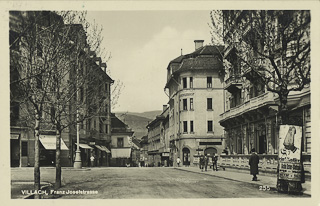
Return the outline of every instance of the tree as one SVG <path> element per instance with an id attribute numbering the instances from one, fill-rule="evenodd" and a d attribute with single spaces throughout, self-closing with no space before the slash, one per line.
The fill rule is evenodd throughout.
<path id="1" fill-rule="evenodd" d="M 35 141 L 35 163 L 34 172 L 35 190 L 40 189 L 39 139 L 39 133 L 41 128 L 53 129 L 56 130 L 57 141 L 56 152 L 56 188 L 61 187 L 61 172 L 60 159 L 61 133 L 64 129 L 81 122 L 97 113 L 101 108 L 102 104 L 99 104 L 94 112 L 88 109 L 87 104 L 91 107 L 97 103 L 101 103 L 105 97 L 99 95 L 98 88 L 105 84 L 100 80 L 98 85 L 96 80 L 103 76 L 103 71 L 99 67 L 100 73 L 92 72 L 95 68 L 92 66 L 95 60 L 95 56 L 86 60 L 81 63 L 79 59 L 86 55 L 84 50 L 87 49 L 87 53 L 96 53 L 104 50 L 100 49 L 102 38 L 99 32 L 94 29 L 90 41 L 87 42 L 87 34 L 85 30 L 74 29 L 77 27 L 88 29 L 89 25 L 86 20 L 86 12 L 70 12 L 72 11 L 61 12 L 37 11 L 33 12 L 11 12 L 10 15 L 15 18 L 10 19 L 10 64 L 11 78 L 10 82 L 11 92 L 11 103 L 18 101 L 25 112 L 21 120 L 26 120 L 25 125 L 34 127 Z M 81 88 L 86 85 L 90 85 L 90 88 L 85 93 L 89 95 L 86 102 L 79 103 Z M 76 114 L 81 108 L 83 112 L 82 118 L 74 118 Z M 85 75 L 79 74 L 78 71 L 83 67 L 88 68 Z M 120 94 L 121 87 L 115 92 Z M 94 47 L 96 52 L 88 49 Z"/>
<path id="2" fill-rule="evenodd" d="M 230 72 L 237 73 L 241 72 L 246 78 L 254 84 L 260 85 L 261 90 L 265 90 L 275 93 L 279 97 L 278 108 L 278 124 L 290 124 L 290 120 L 288 117 L 288 94 L 295 91 L 300 91 L 309 86 L 311 80 L 310 77 L 310 11 L 301 10 L 297 11 L 291 10 L 263 10 L 239 11 L 230 10 L 228 11 L 211 11 L 212 29 L 212 42 L 224 41 L 226 49 L 224 55 L 230 57 L 224 59 L 226 69 Z M 226 55 L 232 51 L 232 55 Z"/>

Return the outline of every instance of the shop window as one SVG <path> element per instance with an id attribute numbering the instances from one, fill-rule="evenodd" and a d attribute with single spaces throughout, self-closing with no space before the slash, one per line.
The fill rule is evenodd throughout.
<path id="1" fill-rule="evenodd" d="M 191 110 L 195 109 L 193 107 L 193 98 L 190 98 L 190 110 Z"/>
<path id="2" fill-rule="evenodd" d="M 213 121 L 209 121 L 207 122 L 208 126 L 208 132 L 213 132 Z"/>
<path id="3" fill-rule="evenodd" d="M 189 132 L 188 131 L 187 121 L 183 121 L 183 128 L 184 128 L 183 132 L 185 133 Z"/>
<path id="4" fill-rule="evenodd" d="M 28 156 L 28 142 L 22 141 L 21 144 L 21 155 L 24 156 Z"/>
<path id="5" fill-rule="evenodd" d="M 207 88 L 212 88 L 212 77 L 207 77 Z"/>
<path id="6" fill-rule="evenodd" d="M 106 124 L 105 127 L 105 133 L 108 133 L 108 124 Z"/>

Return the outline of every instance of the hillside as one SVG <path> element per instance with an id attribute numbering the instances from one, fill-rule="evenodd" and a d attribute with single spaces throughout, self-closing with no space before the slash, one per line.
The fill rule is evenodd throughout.
<path id="1" fill-rule="evenodd" d="M 147 135 L 147 131 L 146 127 L 150 121 L 151 122 L 157 115 L 161 114 L 162 111 L 160 110 L 156 111 L 150 111 L 141 113 L 121 112 L 114 113 L 118 118 L 124 122 L 131 128 L 135 131 L 135 136 L 139 139 L 140 139 L 144 136 Z"/>

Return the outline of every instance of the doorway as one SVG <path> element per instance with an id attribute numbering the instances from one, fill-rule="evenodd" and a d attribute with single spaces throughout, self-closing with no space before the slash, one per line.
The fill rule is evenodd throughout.
<path id="1" fill-rule="evenodd" d="M 183 165 L 185 165 L 189 166 L 190 164 L 190 150 L 187 148 L 183 148 L 182 152 L 183 150 Z"/>

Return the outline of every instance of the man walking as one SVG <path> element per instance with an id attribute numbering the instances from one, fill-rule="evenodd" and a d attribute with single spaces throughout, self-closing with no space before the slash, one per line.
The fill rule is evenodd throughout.
<path id="1" fill-rule="evenodd" d="M 250 174 L 254 176 L 253 177 L 252 181 L 257 181 L 257 176 L 255 175 L 259 174 L 258 167 L 259 161 L 259 157 L 255 151 L 254 147 L 251 151 L 251 155 L 249 160 L 250 170 Z"/>
<path id="2" fill-rule="evenodd" d="M 212 162 L 213 162 L 213 171 L 218 171 L 217 166 L 217 156 L 218 155 L 214 154 Z"/>
<path id="3" fill-rule="evenodd" d="M 206 155 L 205 153 L 204 159 L 205 171 L 207 171 L 208 161 L 207 153 Z"/>

